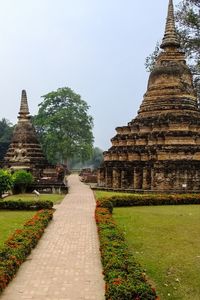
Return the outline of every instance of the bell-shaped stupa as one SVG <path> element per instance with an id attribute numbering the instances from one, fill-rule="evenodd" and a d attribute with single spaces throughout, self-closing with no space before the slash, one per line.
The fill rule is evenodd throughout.
<path id="1" fill-rule="evenodd" d="M 150 75 L 147 90 L 145 94 L 137 116 L 126 126 L 116 128 L 117 134 L 111 141 L 113 146 L 104 153 L 104 161 L 99 171 L 99 176 L 98 181 L 100 186 L 104 186 L 108 188 L 120 189 L 173 191 L 182 190 L 200 190 L 200 111 L 198 107 L 196 93 L 193 84 L 193 80 L 191 72 L 186 63 L 185 56 L 181 49 L 175 27 L 173 1 L 169 0 L 168 14 L 166 24 L 165 33 L 160 47 L 162 50 L 157 59 L 153 70 Z"/>
<path id="2" fill-rule="evenodd" d="M 18 122 L 15 127 L 11 143 L 6 154 L 4 158 L 4 166 L 13 170 L 17 170 L 22 169 L 28 170 L 32 172 L 34 176 L 39 177 L 42 171 L 47 164 L 47 161 L 44 156 L 41 147 L 37 138 L 36 132 L 34 127 L 31 121 L 31 116 L 30 118 L 26 92 L 27 91 L 23 90 L 21 100 L 20 109 L 18 117 Z"/>

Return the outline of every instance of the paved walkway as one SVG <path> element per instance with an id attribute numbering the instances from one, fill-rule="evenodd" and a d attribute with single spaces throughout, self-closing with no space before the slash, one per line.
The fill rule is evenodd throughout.
<path id="1" fill-rule="evenodd" d="M 69 178 L 69 184 L 70 188 L 69 193 L 57 208 L 52 221 L 46 230 L 38 245 L 32 252 L 25 263 L 23 263 L 19 270 L 15 279 L 8 286 L 0 298 L 2 300 L 93 300 L 104 300 L 104 283 L 102 275 L 102 269 L 100 261 L 99 246 L 96 226 L 94 218 L 95 202 L 92 192 L 89 187 L 80 182 L 77 175 L 71 175 Z"/>

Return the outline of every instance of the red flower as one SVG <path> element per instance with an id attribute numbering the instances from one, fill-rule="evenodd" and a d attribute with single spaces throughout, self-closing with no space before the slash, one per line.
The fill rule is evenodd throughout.
<path id="1" fill-rule="evenodd" d="M 118 285 L 122 284 L 122 279 L 120 278 L 115 278 L 113 282 L 114 285 Z"/>

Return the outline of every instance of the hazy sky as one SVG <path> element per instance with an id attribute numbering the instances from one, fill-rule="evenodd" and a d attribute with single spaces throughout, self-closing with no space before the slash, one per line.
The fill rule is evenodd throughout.
<path id="1" fill-rule="evenodd" d="M 168 0 L 145 0 L 141 1 L 127 0 L 0 0 L 0 74 L 1 94 L 0 119 L 4 117 L 16 124 L 22 88 L 27 90 L 30 111 L 32 115 L 37 114 L 38 104 L 42 101 L 41 96 L 60 87 L 68 86 L 81 95 L 84 100 L 90 105 L 90 113 L 94 119 L 94 127 L 95 145 L 105 150 L 111 146 L 110 140 L 115 134 L 115 127 L 125 125 L 136 116 L 147 86 L 148 74 L 145 69 L 144 64 L 146 56 L 154 50 L 155 45 L 163 36 L 167 11 Z M 175 4 L 181 1 L 175 0 Z"/>

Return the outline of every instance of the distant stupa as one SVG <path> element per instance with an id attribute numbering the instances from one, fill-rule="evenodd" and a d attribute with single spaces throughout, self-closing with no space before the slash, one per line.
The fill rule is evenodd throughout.
<path id="1" fill-rule="evenodd" d="M 5 167 L 15 170 L 23 169 L 28 170 L 32 172 L 34 176 L 39 177 L 42 171 L 47 164 L 47 161 L 43 153 L 40 145 L 38 141 L 35 129 L 31 121 L 31 117 L 30 117 L 27 98 L 26 92 L 24 89 L 22 92 L 20 109 L 18 117 L 18 122 L 15 127 L 11 143 L 6 154 L 4 158 L 4 163 Z"/>
<path id="2" fill-rule="evenodd" d="M 200 190 L 200 111 L 198 107 L 196 94 L 190 69 L 186 64 L 184 52 L 181 50 L 175 27 L 173 1 L 169 0 L 168 13 L 164 37 L 160 46 L 163 51 L 159 54 L 154 68 L 150 75 L 147 90 L 145 94 L 137 116 L 126 126 L 116 128 L 117 133 L 111 141 L 113 146 L 104 153 L 104 162 L 100 168 L 98 182 L 100 186 L 104 186 L 108 188 L 120 189 L 173 191 L 178 190 Z"/>

